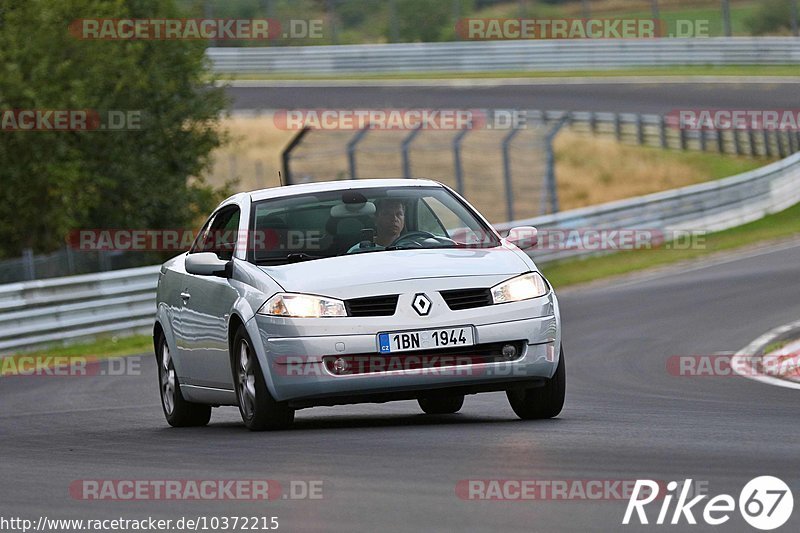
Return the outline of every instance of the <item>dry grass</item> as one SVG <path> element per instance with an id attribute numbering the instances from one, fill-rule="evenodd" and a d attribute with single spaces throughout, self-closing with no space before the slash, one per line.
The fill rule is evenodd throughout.
<path id="1" fill-rule="evenodd" d="M 670 151 L 622 144 L 609 137 L 588 135 L 565 130 L 556 139 L 556 172 L 561 209 L 570 209 L 674 188 L 736 174 L 765 164 L 767 160 L 708 153 Z M 232 142 L 215 154 L 215 164 L 208 181 L 218 186 L 233 178 L 238 178 L 237 191 L 279 186 L 280 153 L 296 132 L 277 129 L 269 114 L 254 117 L 238 116 L 228 119 L 225 125 L 231 133 Z M 506 220 L 505 199 L 500 142 L 504 133 L 497 131 L 474 131 L 465 138 L 462 149 L 465 194 L 493 223 Z M 538 214 L 543 164 L 541 150 L 531 132 L 522 131 L 514 142 L 512 165 L 516 219 Z M 312 175 L 319 179 L 343 179 L 348 171 L 343 147 L 352 132 L 326 133 L 331 142 L 325 146 L 318 144 L 298 151 L 293 167 L 294 178 L 300 182 Z M 412 175 L 431 178 L 454 186 L 453 158 L 450 149 L 453 134 L 449 132 L 425 132 L 425 141 L 413 144 L 411 155 Z M 402 164 L 398 147 L 406 132 L 377 132 L 366 137 L 357 160 L 359 175 L 373 177 L 402 177 Z"/>
<path id="2" fill-rule="evenodd" d="M 557 176 L 559 197 L 563 209 L 581 207 L 671 189 L 720 178 L 749 170 L 765 164 L 769 160 L 707 153 L 666 151 L 659 149 L 622 144 L 609 137 L 587 135 L 564 130 L 556 139 Z"/>

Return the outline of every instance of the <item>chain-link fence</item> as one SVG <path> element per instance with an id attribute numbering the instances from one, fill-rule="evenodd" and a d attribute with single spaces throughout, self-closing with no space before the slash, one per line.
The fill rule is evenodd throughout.
<path id="1" fill-rule="evenodd" d="M 551 139 L 553 130 L 561 125 L 546 125 L 540 122 L 531 122 L 524 128 L 509 129 L 411 130 L 384 130 L 367 127 L 352 131 L 302 130 L 283 155 L 285 179 L 290 183 L 367 178 L 430 178 L 446 184 L 462 194 L 493 223 L 550 213 L 557 210 Z"/>
<path id="2" fill-rule="evenodd" d="M 12 283 L 25 281 L 124 269 L 149 265 L 163 261 L 164 257 L 158 254 L 135 252 L 109 251 L 83 251 L 66 246 L 62 249 L 48 254 L 35 255 L 31 250 L 26 250 L 20 258 L 0 260 L 0 284 Z"/>

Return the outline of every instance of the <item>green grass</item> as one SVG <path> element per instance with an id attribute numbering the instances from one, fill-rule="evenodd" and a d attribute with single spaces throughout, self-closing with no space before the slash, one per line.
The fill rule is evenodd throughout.
<path id="1" fill-rule="evenodd" d="M 741 65 L 709 66 L 650 67 L 606 70 L 532 71 L 502 71 L 461 73 L 443 72 L 421 72 L 374 74 L 330 75 L 309 75 L 301 73 L 270 74 L 266 73 L 252 73 L 222 78 L 226 80 L 328 80 L 332 79 L 359 80 L 458 79 L 531 78 L 623 77 L 628 76 L 642 77 L 653 76 L 685 77 L 702 76 L 742 77 L 765 76 L 800 76 L 800 68 L 796 65 Z"/>
<path id="2" fill-rule="evenodd" d="M 102 337 L 92 341 L 72 344 L 64 346 L 55 345 L 39 349 L 32 352 L 20 352 L 13 356 L 27 355 L 62 357 L 92 357 L 103 359 L 152 352 L 153 348 L 152 337 L 147 335 L 136 335 L 127 337 Z"/>
<path id="3" fill-rule="evenodd" d="M 708 25 L 703 28 L 705 33 L 696 35 L 699 37 L 705 37 L 724 36 L 724 26 L 721 14 L 721 9 L 719 5 L 713 8 L 706 8 L 671 10 L 664 9 L 660 10 L 660 18 L 664 27 L 664 37 L 694 37 L 676 32 L 684 30 L 677 28 L 677 21 L 708 21 Z M 758 11 L 758 6 L 754 3 L 749 5 L 741 6 L 731 10 L 731 26 L 733 35 L 750 35 L 746 20 Z M 622 17 L 619 13 L 614 13 L 614 17 L 647 19 L 652 17 L 652 11 L 629 12 Z M 604 13 L 599 13 L 593 16 L 602 17 Z"/>
<path id="4" fill-rule="evenodd" d="M 743 155 L 721 154 L 709 152 L 670 150 L 664 150 L 652 147 L 637 147 L 645 150 L 654 152 L 651 157 L 663 159 L 667 161 L 671 160 L 690 165 L 701 175 L 707 176 L 707 181 L 721 179 L 756 169 L 777 160 L 776 157 L 769 158 L 765 156 L 752 157 Z"/>
<path id="5" fill-rule="evenodd" d="M 542 265 L 542 270 L 556 288 L 592 281 L 683 261 L 705 257 L 717 252 L 734 249 L 800 234 L 800 203 L 784 211 L 736 228 L 705 235 L 705 246 L 694 249 L 679 250 L 666 247 L 619 252 L 603 256 L 580 259 L 568 260 Z"/>

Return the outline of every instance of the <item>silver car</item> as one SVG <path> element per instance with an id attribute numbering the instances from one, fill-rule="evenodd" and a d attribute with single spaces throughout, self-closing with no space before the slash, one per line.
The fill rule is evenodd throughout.
<path id="1" fill-rule="evenodd" d="M 235 195 L 223 202 L 207 220 L 190 250 L 161 266 L 154 337 L 164 415 L 172 426 L 207 425 L 212 407 L 237 405 L 246 426 L 252 430 L 279 429 L 291 425 L 295 410 L 314 406 L 415 399 L 426 414 L 449 414 L 459 411 L 467 394 L 505 390 L 512 409 L 522 419 L 551 418 L 561 411 L 565 393 L 565 371 L 558 300 L 552 288 L 523 249 L 536 244 L 536 228 L 520 226 L 503 239 L 470 204 L 450 188 L 434 181 L 400 179 L 343 181 L 288 186 Z"/>

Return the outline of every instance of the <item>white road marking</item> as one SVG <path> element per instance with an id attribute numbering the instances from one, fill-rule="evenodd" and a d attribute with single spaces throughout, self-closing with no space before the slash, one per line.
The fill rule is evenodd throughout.
<path id="1" fill-rule="evenodd" d="M 734 355 L 731 365 L 734 370 L 743 377 L 767 384 L 800 390 L 800 382 L 786 380 L 760 373 L 749 365 L 749 358 L 755 354 L 760 352 L 767 346 L 783 335 L 795 330 L 800 330 L 800 320 L 774 329 L 759 337 Z M 739 365 L 750 369 L 750 372 L 742 372 L 738 371 Z"/>

